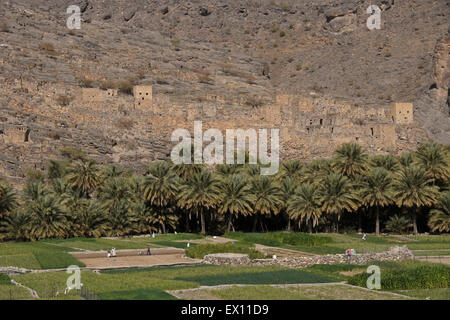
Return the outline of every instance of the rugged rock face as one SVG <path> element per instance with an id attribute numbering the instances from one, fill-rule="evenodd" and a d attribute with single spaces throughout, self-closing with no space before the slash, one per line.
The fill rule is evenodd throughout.
<path id="1" fill-rule="evenodd" d="M 339 108 L 350 106 L 354 115 L 357 108 L 387 110 L 391 102 L 413 102 L 415 123 L 410 126 L 395 126 L 395 147 L 391 150 L 370 141 L 372 127 L 365 119 L 341 122 L 345 135 L 365 139 L 370 152 L 397 152 L 414 149 L 418 143 L 429 138 L 444 143 L 449 143 L 448 61 L 449 39 L 447 18 L 450 12 L 449 2 L 441 1 L 345 0 L 293 1 L 242 1 L 196 0 L 132 1 L 68 0 L 48 1 L 5 0 L 0 7 L 0 176 L 19 182 L 26 168 L 44 168 L 49 158 L 56 158 L 61 147 L 79 147 L 102 163 L 117 162 L 140 170 L 151 160 L 167 158 L 170 151 L 171 118 L 182 118 L 189 122 L 210 115 L 212 109 L 247 113 L 241 122 L 252 123 L 255 115 L 251 112 L 261 106 L 276 110 L 290 104 L 276 98 L 285 95 L 317 99 L 318 111 L 337 104 Z M 343 136 L 328 144 L 333 126 L 324 128 L 320 139 L 295 134 L 285 129 L 284 156 L 310 159 L 328 156 L 330 150 Z M 126 93 L 130 84 L 152 85 L 156 110 L 133 110 L 134 98 Z M 97 101 L 86 102 L 81 98 L 80 87 L 111 87 L 111 81 L 123 89 L 119 96 Z M 69 30 L 66 25 L 68 5 L 80 5 L 82 21 L 80 30 Z M 381 30 L 368 30 L 366 8 L 374 4 L 381 8 Z M 314 121 L 311 130 L 321 129 L 314 123 L 322 118 L 313 111 L 302 114 L 298 127 L 306 131 L 306 125 L 302 121 Z M 196 103 L 198 115 L 190 118 L 188 114 Z M 366 128 L 354 126 L 355 122 L 365 122 Z M 384 119 L 373 124 L 384 125 Z M 329 104 L 323 100 L 339 100 Z M 229 124 L 239 123 L 230 118 Z M 308 140 L 320 142 L 311 144 Z"/>

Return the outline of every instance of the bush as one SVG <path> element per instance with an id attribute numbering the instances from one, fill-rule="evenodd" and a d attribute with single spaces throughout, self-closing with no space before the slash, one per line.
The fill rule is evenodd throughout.
<path id="1" fill-rule="evenodd" d="M 72 100 L 73 99 L 69 96 L 59 96 L 56 98 L 56 102 L 61 106 L 65 106 L 69 105 Z"/>
<path id="2" fill-rule="evenodd" d="M 0 32 L 9 32 L 9 28 L 7 24 L 3 22 L 4 23 L 0 23 Z"/>
<path id="3" fill-rule="evenodd" d="M 86 88 L 93 88 L 94 86 L 95 81 L 89 79 L 83 78 L 79 79 L 78 80 L 78 81 L 81 87 Z"/>
<path id="4" fill-rule="evenodd" d="M 132 95 L 133 91 L 133 87 L 134 85 L 131 81 L 127 80 L 122 80 L 118 82 L 117 86 L 120 92 L 123 92 L 121 93 Z"/>
<path id="5" fill-rule="evenodd" d="M 450 284 L 450 267 L 446 266 L 419 266 L 421 267 L 399 269 L 383 271 L 381 273 L 381 290 L 397 290 L 420 289 L 447 288 Z M 366 287 L 366 282 L 370 274 L 366 273 L 358 274 L 349 279 L 348 283 L 354 285 L 362 287 Z"/>
<path id="6" fill-rule="evenodd" d="M 408 232 L 412 226 L 411 220 L 407 217 L 405 216 L 394 215 L 396 216 L 393 216 L 387 221 L 386 226 L 386 230 L 390 232 L 399 234 L 403 234 Z"/>
<path id="7" fill-rule="evenodd" d="M 55 55 L 57 54 L 53 44 L 48 42 L 43 42 L 39 44 L 39 49 L 50 55 Z"/>
<path id="8" fill-rule="evenodd" d="M 254 249 L 247 247 L 237 245 L 229 244 L 203 244 L 188 248 L 185 252 L 187 256 L 192 258 L 201 259 L 206 255 L 216 253 L 235 253 L 248 254 L 251 259 L 256 259 L 265 258 L 264 254 Z"/>
<path id="9" fill-rule="evenodd" d="M 133 119 L 127 118 L 120 118 L 116 123 L 117 128 L 121 129 L 128 130 L 132 128 L 133 128 L 134 124 L 135 123 Z"/>

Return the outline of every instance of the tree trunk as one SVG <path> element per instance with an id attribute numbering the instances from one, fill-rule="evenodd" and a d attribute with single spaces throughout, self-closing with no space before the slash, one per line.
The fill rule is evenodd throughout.
<path id="1" fill-rule="evenodd" d="M 200 209 L 201 221 L 201 232 L 204 236 L 206 234 L 206 230 L 205 219 L 203 209 Z"/>
<path id="2" fill-rule="evenodd" d="M 291 220 L 289 216 L 288 215 L 288 220 L 287 231 L 290 232 L 291 230 Z"/>
<path id="3" fill-rule="evenodd" d="M 258 216 L 256 213 L 254 216 L 253 226 L 252 228 L 252 232 L 256 232 L 257 225 L 258 221 Z"/>
<path id="4" fill-rule="evenodd" d="M 413 217 L 412 215 L 413 221 L 413 226 L 414 234 L 416 235 L 418 234 L 417 221 L 417 214 L 418 208 L 413 210 Z"/>
<path id="5" fill-rule="evenodd" d="M 165 234 L 166 232 L 165 223 L 161 223 L 162 229 L 162 233 Z"/>
<path id="6" fill-rule="evenodd" d="M 379 213 L 379 208 L 377 205 L 376 210 L 376 235 L 379 235 L 380 233 L 380 228 Z"/>
<path id="7" fill-rule="evenodd" d="M 227 232 L 228 234 L 231 230 L 232 222 L 232 216 L 231 213 L 228 220 Z"/>
<path id="8" fill-rule="evenodd" d="M 336 225 L 336 233 L 339 233 L 339 216 L 337 213 L 335 218 L 336 222 L 335 220 Z"/>
<path id="9" fill-rule="evenodd" d="M 186 221 L 185 228 L 187 233 L 191 232 L 189 230 L 190 228 L 189 227 L 189 223 L 188 214 L 186 217 Z"/>
<path id="10" fill-rule="evenodd" d="M 358 233 L 362 233 L 362 213 L 364 212 L 363 208 L 360 213 L 358 215 Z"/>
<path id="11" fill-rule="evenodd" d="M 312 234 L 313 226 L 312 228 L 312 223 L 311 218 L 308 222 L 308 230 L 310 234 Z"/>

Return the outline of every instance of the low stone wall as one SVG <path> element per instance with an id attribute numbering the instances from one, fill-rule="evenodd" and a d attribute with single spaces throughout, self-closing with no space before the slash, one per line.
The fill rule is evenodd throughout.
<path id="1" fill-rule="evenodd" d="M 0 267 L 0 273 L 8 274 L 24 274 L 29 273 L 32 271 L 24 268 L 10 267 Z"/>
<path id="2" fill-rule="evenodd" d="M 360 265 L 364 265 L 372 261 L 396 261 L 413 259 L 413 254 L 406 246 L 400 247 L 392 247 L 389 251 L 378 253 L 373 253 L 357 254 L 349 258 L 344 254 L 304 256 L 284 258 L 282 259 L 258 259 L 250 260 L 247 255 L 239 255 L 239 258 L 228 258 L 224 256 L 228 254 L 217 254 L 205 256 L 203 263 L 222 265 L 277 265 L 298 268 L 308 267 L 317 264 L 344 264 L 348 263 Z M 241 256 L 247 256 L 245 258 Z"/>
<path id="3" fill-rule="evenodd" d="M 247 254 L 224 253 L 219 253 L 217 254 L 210 254 L 205 256 L 202 262 L 203 263 L 207 264 L 222 265 L 247 265 L 251 263 L 251 261 L 248 256 Z"/>

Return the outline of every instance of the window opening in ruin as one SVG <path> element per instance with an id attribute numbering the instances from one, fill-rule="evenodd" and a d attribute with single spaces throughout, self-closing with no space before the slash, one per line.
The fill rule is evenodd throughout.
<path id="1" fill-rule="evenodd" d="M 356 141 L 360 140 L 359 139 L 359 137 L 355 137 Z"/>
<path id="2" fill-rule="evenodd" d="M 313 121 L 311 119 L 310 121 L 310 125 L 312 125 Z"/>
<path id="3" fill-rule="evenodd" d="M 323 123 L 323 119 L 320 119 L 320 125 L 324 124 Z"/>
<path id="4" fill-rule="evenodd" d="M 375 129 L 371 128 L 371 133 L 372 137 L 374 134 L 374 130 Z"/>
<path id="5" fill-rule="evenodd" d="M 333 133 L 334 129 L 334 127 L 331 128 L 331 133 Z"/>
<path id="6" fill-rule="evenodd" d="M 24 142 L 29 142 L 29 139 L 30 129 L 27 129 L 25 133 L 24 140 Z"/>
<path id="7" fill-rule="evenodd" d="M 307 128 L 307 132 L 309 135 L 309 128 Z"/>

